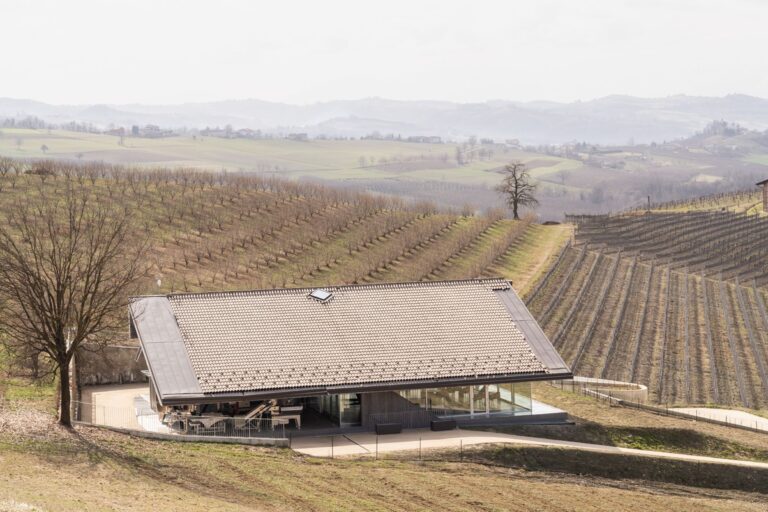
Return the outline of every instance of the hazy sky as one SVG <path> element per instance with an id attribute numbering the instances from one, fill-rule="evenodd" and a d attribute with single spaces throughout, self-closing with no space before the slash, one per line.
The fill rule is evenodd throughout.
<path id="1" fill-rule="evenodd" d="M 376 96 L 398 99 L 427 99 L 474 101 L 493 99 L 573 101 L 613 94 L 664 96 L 672 94 L 721 95 L 737 92 L 768 97 L 768 0 L 567 0 L 493 1 L 358 0 L 354 1 L 162 0 L 0 0 L 0 45 L 3 70 L 0 74 L 0 96 L 35 99 L 55 103 L 172 103 L 251 98 L 297 103 Z"/>

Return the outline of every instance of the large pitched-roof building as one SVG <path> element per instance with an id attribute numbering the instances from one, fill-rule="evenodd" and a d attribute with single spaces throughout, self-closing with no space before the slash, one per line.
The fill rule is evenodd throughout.
<path id="1" fill-rule="evenodd" d="M 340 426 L 367 425 L 416 409 L 467 418 L 509 415 L 531 407 L 530 381 L 570 378 L 570 371 L 508 282 L 500 279 L 337 286 L 323 289 L 286 289 L 138 297 L 131 302 L 131 331 L 139 340 L 149 371 L 152 403 L 158 410 L 238 403 L 253 407 L 262 401 L 282 402 L 329 416 Z"/>

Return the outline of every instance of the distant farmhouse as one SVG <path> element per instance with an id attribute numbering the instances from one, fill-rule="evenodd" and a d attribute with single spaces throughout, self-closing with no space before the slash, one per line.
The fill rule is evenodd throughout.
<path id="1" fill-rule="evenodd" d="M 442 144 L 442 138 L 438 136 L 410 136 L 406 138 L 406 142 L 421 143 Z"/>
<path id="2" fill-rule="evenodd" d="M 768 213 L 768 179 L 765 180 L 758 183 L 757 182 L 757 186 L 761 186 L 762 188 L 763 202 L 763 211 L 767 213 Z"/>
<path id="3" fill-rule="evenodd" d="M 170 137 L 177 134 L 172 130 L 163 129 L 156 125 L 149 124 L 142 127 L 135 125 L 131 127 L 131 134 L 133 137 L 150 138 L 157 138 Z"/>
<path id="4" fill-rule="evenodd" d="M 429 427 L 437 424 L 462 425 L 566 420 L 564 412 L 532 400 L 531 382 L 571 378 L 571 372 L 507 281 L 500 279 L 475 280 L 338 286 L 321 289 L 285 289 L 150 296 L 133 299 L 130 308 L 131 334 L 138 339 L 148 368 L 151 407 L 170 429 L 206 415 L 209 426 L 226 417 L 258 419 L 306 433 Z"/>

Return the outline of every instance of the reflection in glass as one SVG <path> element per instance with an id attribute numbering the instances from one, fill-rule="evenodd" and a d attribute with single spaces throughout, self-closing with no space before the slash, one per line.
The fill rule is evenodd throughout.
<path id="1" fill-rule="evenodd" d="M 487 411 L 487 399 L 486 395 L 487 391 L 487 385 L 477 385 L 473 387 L 473 410 L 474 414 L 485 414 Z"/>
<path id="2" fill-rule="evenodd" d="M 410 389 L 398 391 L 398 394 L 407 400 L 412 404 L 416 406 L 423 407 L 425 404 L 425 399 L 426 389 Z"/>
<path id="3" fill-rule="evenodd" d="M 460 387 L 452 387 L 427 389 L 427 405 L 428 409 L 440 411 L 440 414 L 469 414 L 471 409 L 470 395 L 469 386 L 464 386 Z"/>
<path id="4" fill-rule="evenodd" d="M 514 385 L 510 383 L 502 383 L 500 384 L 492 384 L 488 385 L 488 398 L 489 412 L 494 413 L 512 413 L 515 411 L 514 398 Z"/>
<path id="5" fill-rule="evenodd" d="M 533 410 L 532 409 L 531 386 L 531 382 L 525 382 L 521 383 L 516 383 L 514 387 L 515 405 L 519 408 L 529 411 Z"/>
<path id="6" fill-rule="evenodd" d="M 341 395 L 337 395 L 340 409 L 340 426 L 359 426 L 361 423 L 361 394 L 343 394 Z"/>

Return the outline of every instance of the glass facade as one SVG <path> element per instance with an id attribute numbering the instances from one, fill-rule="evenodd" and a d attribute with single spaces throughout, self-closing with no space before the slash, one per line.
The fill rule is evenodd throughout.
<path id="1" fill-rule="evenodd" d="M 389 403 L 390 413 L 401 413 L 416 410 L 428 410 L 439 416 L 513 415 L 530 413 L 532 408 L 531 389 L 530 382 L 514 383 L 482 384 L 480 385 L 401 390 L 395 392 L 411 405 L 405 408 Z M 362 424 L 362 393 L 326 395 L 308 399 L 306 403 L 308 407 L 323 415 L 341 427 L 358 426 Z"/>
<path id="2" fill-rule="evenodd" d="M 467 386 L 463 387 L 451 387 L 428 389 L 426 393 L 427 401 L 427 409 L 442 411 L 445 415 L 458 414 L 470 414 L 472 405 L 470 387 Z"/>
<path id="3" fill-rule="evenodd" d="M 531 386 L 530 382 L 526 383 L 518 383 L 514 385 L 515 401 L 516 406 L 520 407 L 528 411 L 532 411 L 532 399 Z"/>
<path id="4" fill-rule="evenodd" d="M 435 412 L 440 415 L 519 414 L 530 412 L 532 408 L 531 389 L 530 381 L 520 383 L 507 383 L 467 386 L 406 390 L 398 391 L 398 394 L 413 404 Z"/>
<path id="5" fill-rule="evenodd" d="M 361 394 L 344 394 L 342 395 L 337 395 L 339 399 L 340 420 L 339 422 L 340 426 L 359 426 L 361 423 Z"/>
<path id="6" fill-rule="evenodd" d="M 487 385 L 477 385 L 472 387 L 473 399 L 473 411 L 484 412 L 487 410 Z"/>
<path id="7" fill-rule="evenodd" d="M 340 395 L 326 395 L 314 398 L 309 403 L 310 407 L 319 413 L 324 415 L 340 426 L 359 426 L 361 423 L 361 394 L 342 394 Z"/>
<path id="8" fill-rule="evenodd" d="M 514 384 L 508 383 L 504 383 L 500 384 L 492 384 L 488 385 L 488 413 L 511 413 L 515 412 L 514 389 Z"/>
<path id="9" fill-rule="evenodd" d="M 407 400 L 412 404 L 420 407 L 424 407 L 426 402 L 426 389 L 410 389 L 406 390 L 398 391 L 398 394 Z"/>

